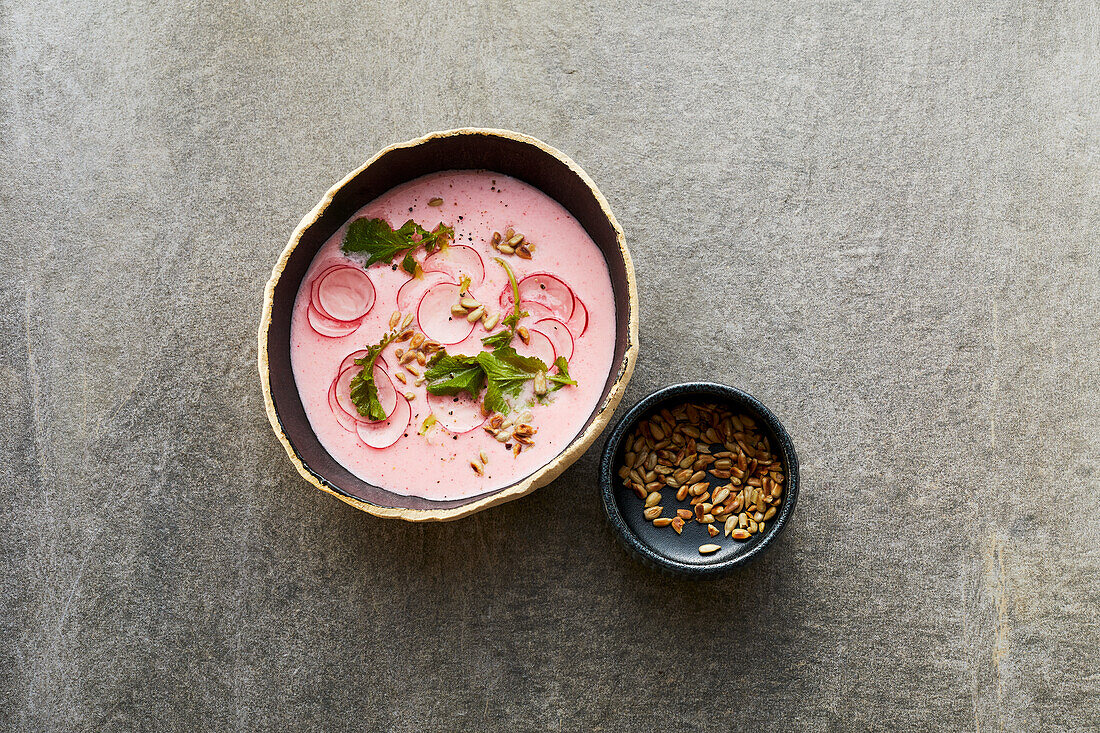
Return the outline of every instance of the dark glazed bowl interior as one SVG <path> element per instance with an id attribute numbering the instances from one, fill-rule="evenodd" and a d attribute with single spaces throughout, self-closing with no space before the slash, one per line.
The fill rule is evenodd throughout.
<path id="1" fill-rule="evenodd" d="M 613 428 L 603 450 L 600 468 L 600 482 L 605 511 L 612 529 L 631 555 L 644 564 L 672 574 L 694 578 L 719 577 L 748 562 L 771 546 L 787 524 L 797 502 L 799 486 L 799 467 L 795 450 L 788 434 L 774 414 L 755 398 L 732 387 L 710 383 L 688 383 L 668 387 L 649 395 L 629 410 Z M 631 490 L 623 486 L 616 473 L 624 460 L 626 438 L 640 421 L 663 407 L 671 408 L 686 402 L 709 402 L 725 404 L 736 412 L 747 413 L 754 418 L 781 459 L 786 475 L 784 495 L 778 512 L 763 532 L 746 541 L 737 541 L 720 534 L 712 539 L 702 524 L 691 520 L 679 536 L 670 527 L 658 528 L 642 516 L 642 502 Z M 705 557 L 698 552 L 699 546 L 709 543 L 718 544 L 723 549 Z M 712 485 L 726 483 L 712 478 Z M 667 510 L 663 516 L 672 516 Z"/>
<path id="2" fill-rule="evenodd" d="M 561 204 L 576 218 L 600 248 L 609 267 L 617 312 L 614 362 L 599 403 L 580 434 L 608 407 L 608 396 L 628 365 L 624 357 L 630 346 L 630 274 L 614 226 L 588 183 L 573 169 L 532 140 L 501 136 L 488 131 L 462 131 L 429 136 L 413 144 L 390 148 L 340 187 L 320 215 L 303 231 L 274 288 L 267 342 L 271 394 L 279 424 L 306 470 L 333 491 L 381 507 L 428 511 L 454 509 L 507 490 L 508 486 L 478 497 L 440 501 L 397 495 L 359 479 L 333 459 L 317 440 L 306 417 L 293 377 L 290 356 L 290 329 L 292 312 L 299 286 L 315 254 L 327 239 L 360 208 L 393 187 L 430 173 L 446 170 L 482 169 L 509 175 L 533 185 Z"/>

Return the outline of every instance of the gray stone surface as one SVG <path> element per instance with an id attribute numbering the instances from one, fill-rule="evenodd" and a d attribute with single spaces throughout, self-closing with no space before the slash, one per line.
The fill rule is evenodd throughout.
<path id="1" fill-rule="evenodd" d="M 631 3 L 619 2 L 252 3 L 0 2 L 0 726 L 10 730 L 864 730 L 1084 731 L 1100 726 L 1100 200 L 1100 23 L 1094 3 Z M 703 377 L 744 387 L 772 406 L 792 431 L 803 461 L 805 487 L 794 523 L 771 556 L 727 581 L 698 585 L 661 578 L 627 560 L 604 527 L 594 482 L 595 452 L 536 495 L 457 523 L 420 527 L 370 518 L 312 489 L 295 474 L 265 422 L 254 363 L 262 286 L 291 229 L 329 185 L 387 143 L 463 124 L 527 131 L 572 154 L 601 186 L 628 232 L 641 284 L 643 354 L 625 404 L 666 383 Z"/>

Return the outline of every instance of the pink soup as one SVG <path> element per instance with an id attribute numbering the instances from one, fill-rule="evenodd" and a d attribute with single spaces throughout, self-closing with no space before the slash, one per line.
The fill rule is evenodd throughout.
<path id="1" fill-rule="evenodd" d="M 399 266 L 403 256 L 365 268 L 366 255 L 342 252 L 347 223 L 317 252 L 297 296 L 291 334 L 293 374 L 308 418 L 320 442 L 337 461 L 359 478 L 398 494 L 437 499 L 457 499 L 483 494 L 512 484 L 547 464 L 577 435 L 597 404 L 613 362 L 615 310 L 609 270 L 599 249 L 572 215 L 542 192 L 511 177 L 487 171 L 448 171 L 423 177 L 394 188 L 364 207 L 353 218 L 382 219 L 396 229 L 410 219 L 431 232 L 439 223 L 454 227 L 452 244 L 429 254 L 422 248 L 413 254 L 424 273 L 415 279 Z M 505 328 L 500 322 L 512 311 L 512 288 L 506 272 L 493 258 L 503 259 L 516 275 L 523 309 L 530 312 L 510 344 L 522 356 L 538 356 L 553 376 L 556 357 L 566 358 L 569 376 L 577 382 L 540 395 L 537 379 L 524 384 L 518 395 L 507 394 L 510 410 L 504 414 L 483 410 L 484 388 L 480 398 L 428 394 L 424 365 L 406 355 L 414 340 L 394 341 L 383 349 L 373 371 L 384 421 L 362 416 L 350 396 L 350 382 L 362 369 L 353 360 L 391 331 L 391 317 L 400 311 L 397 332 L 412 330 L 430 362 L 436 343 L 449 354 L 472 356 L 489 349 L 480 340 Z M 509 229 L 533 246 L 529 258 L 492 243 L 494 233 L 506 234 Z M 462 297 L 485 308 L 479 319 L 471 307 L 463 315 Z"/>

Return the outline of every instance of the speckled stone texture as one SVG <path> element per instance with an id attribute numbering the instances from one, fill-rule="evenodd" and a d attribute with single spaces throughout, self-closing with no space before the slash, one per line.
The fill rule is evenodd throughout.
<path id="1" fill-rule="evenodd" d="M 14 731 L 265 730 L 1095 730 L 1100 722 L 1100 21 L 1095 3 L 621 2 L 247 3 L 0 0 L 0 708 L 0 726 Z M 293 470 L 263 417 L 254 343 L 263 285 L 293 226 L 330 185 L 382 146 L 438 128 L 497 125 L 530 133 L 571 154 L 601 186 L 627 232 L 640 278 L 643 354 L 623 406 L 669 382 L 705 378 L 745 388 L 773 408 L 794 436 L 805 480 L 794 521 L 770 556 L 728 580 L 705 584 L 666 579 L 630 562 L 602 523 L 594 449 L 555 483 L 527 498 L 454 524 L 418 526 L 372 519 L 309 487 Z"/>

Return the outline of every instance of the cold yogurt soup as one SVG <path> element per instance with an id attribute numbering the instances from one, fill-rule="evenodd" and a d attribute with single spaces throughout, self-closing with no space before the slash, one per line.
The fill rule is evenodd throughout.
<path id="1" fill-rule="evenodd" d="M 546 194 L 516 179 L 488 171 L 448 171 L 423 177 L 392 189 L 357 212 L 317 253 L 297 294 L 291 328 L 291 355 L 294 378 L 312 429 L 326 450 L 355 476 L 395 493 L 435 499 L 464 499 L 508 486 L 546 465 L 573 440 L 597 405 L 613 363 L 615 311 L 610 273 L 601 252 L 576 219 Z"/>

